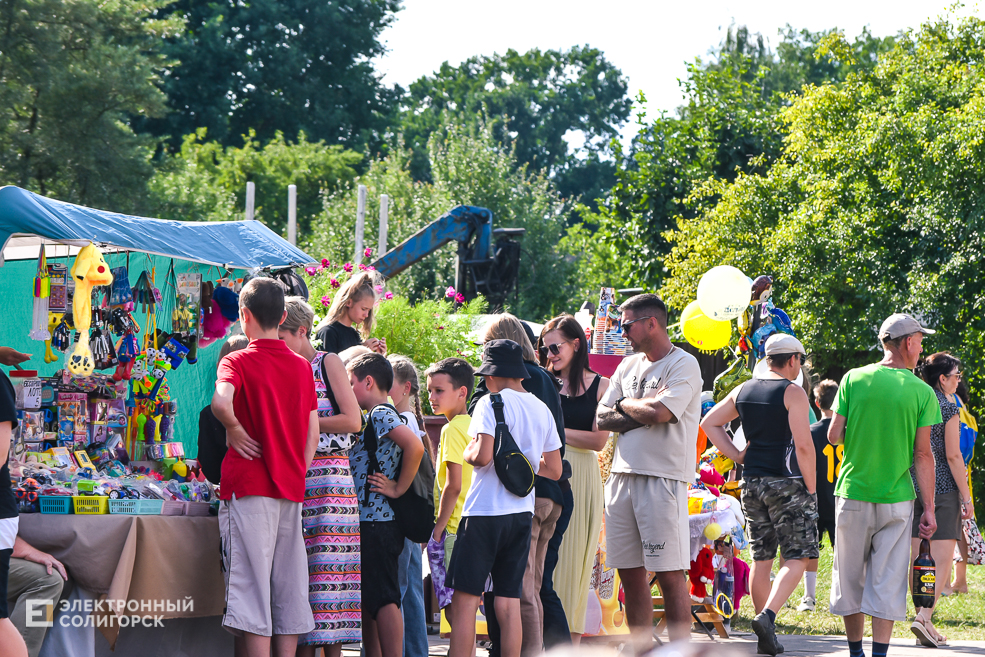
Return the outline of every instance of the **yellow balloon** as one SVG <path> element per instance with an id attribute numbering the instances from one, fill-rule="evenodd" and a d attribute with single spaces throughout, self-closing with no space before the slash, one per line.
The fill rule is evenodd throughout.
<path id="1" fill-rule="evenodd" d="M 721 537 L 722 533 L 722 528 L 720 524 L 714 522 L 709 524 L 708 524 L 704 530 L 704 536 L 710 540 L 716 540 Z"/>
<path id="2" fill-rule="evenodd" d="M 709 318 L 703 313 L 697 301 L 692 301 L 682 313 L 680 323 L 684 336 L 691 345 L 703 351 L 715 351 L 728 345 L 732 335 L 732 326 L 730 321 L 716 321 Z"/>

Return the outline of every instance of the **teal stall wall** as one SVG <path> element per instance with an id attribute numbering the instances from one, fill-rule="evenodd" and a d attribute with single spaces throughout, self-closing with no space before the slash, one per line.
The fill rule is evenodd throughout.
<path id="1" fill-rule="evenodd" d="M 49 376 L 64 367 L 64 356 L 54 364 L 44 363 L 45 344 L 28 338 L 33 310 L 33 280 L 36 269 L 36 260 L 6 262 L 0 269 L 0 345 L 7 346 L 33 355 L 31 361 L 21 366 L 26 369 L 38 369 L 40 376 Z M 214 387 L 221 340 L 198 350 L 198 362 L 192 365 L 184 363 L 167 375 L 172 397 L 179 405 L 175 425 L 175 438 L 184 444 L 186 456 L 192 458 L 197 455 L 198 419 L 200 410 L 210 402 Z M 131 286 L 135 284 L 142 271 L 156 267 L 156 282 L 163 295 L 174 294 L 164 282 L 171 262 L 169 258 L 153 257 L 142 254 L 130 254 L 129 274 Z M 203 280 L 216 280 L 224 273 L 215 267 L 175 260 L 175 273 L 196 272 L 203 274 Z M 106 259 L 111 268 L 126 265 L 126 254 L 108 254 Z M 170 318 L 159 312 L 157 322 L 163 330 L 170 331 Z M 59 262 L 70 267 L 74 259 L 66 258 L 50 258 L 48 263 Z M 144 313 L 137 311 L 134 316 L 141 328 L 146 330 Z M 101 372 L 111 374 L 112 370 Z"/>

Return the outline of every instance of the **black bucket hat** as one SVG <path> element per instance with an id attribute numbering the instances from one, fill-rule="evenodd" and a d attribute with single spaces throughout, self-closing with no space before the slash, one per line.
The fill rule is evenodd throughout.
<path id="1" fill-rule="evenodd" d="M 498 339 L 485 342 L 481 367 L 475 373 L 479 376 L 493 376 L 507 378 L 527 379 L 528 375 L 523 360 L 523 353 L 521 348 L 515 341 L 504 339 Z"/>

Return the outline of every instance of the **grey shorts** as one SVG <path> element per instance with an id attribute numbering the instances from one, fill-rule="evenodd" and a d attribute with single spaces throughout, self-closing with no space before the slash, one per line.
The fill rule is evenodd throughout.
<path id="1" fill-rule="evenodd" d="M 218 516 L 220 531 L 222 564 L 226 588 L 226 607 L 222 625 L 236 635 L 247 632 L 264 636 L 306 634 L 316 627 L 308 599 L 308 568 L 301 523 L 301 503 L 258 496 L 237 497 L 221 502 Z"/>
<path id="2" fill-rule="evenodd" d="M 685 482 L 655 476 L 612 473 L 605 486 L 606 565 L 611 568 L 632 568 L 643 567 L 652 572 L 688 570 L 690 562 L 690 540 L 687 504 L 687 486 Z"/>
<path id="3" fill-rule="evenodd" d="M 913 501 L 888 504 L 879 504 L 836 497 L 836 536 L 830 600 L 830 610 L 833 615 L 845 616 L 860 613 L 887 620 L 904 621 L 907 616 L 907 588 L 910 560 L 910 528 L 913 517 Z"/>
<path id="4" fill-rule="evenodd" d="M 963 529 L 961 519 L 960 492 L 956 490 L 948 493 L 935 495 L 935 514 L 937 529 L 931 540 L 960 540 L 963 536 Z M 918 495 L 914 503 L 914 519 L 911 530 L 911 538 L 919 538 L 919 521 L 924 509 L 921 499 Z"/>

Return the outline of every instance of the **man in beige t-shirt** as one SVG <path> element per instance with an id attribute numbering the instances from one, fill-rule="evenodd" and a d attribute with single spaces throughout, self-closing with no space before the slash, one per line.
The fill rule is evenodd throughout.
<path id="1" fill-rule="evenodd" d="M 702 382 L 697 359 L 672 344 L 667 333 L 667 313 L 665 304 L 654 293 L 634 296 L 622 305 L 622 327 L 636 354 L 621 361 L 597 410 L 598 428 L 617 432 L 611 474 L 605 489 L 606 563 L 618 569 L 624 587 L 627 621 L 633 633 L 648 641 L 652 626 L 652 604 L 647 571 L 655 572 L 664 598 L 670 639 L 687 639 L 690 633 L 690 601 L 682 572 L 689 568 L 690 556 L 687 504 L 687 485 L 695 480 L 696 449 Z"/>

